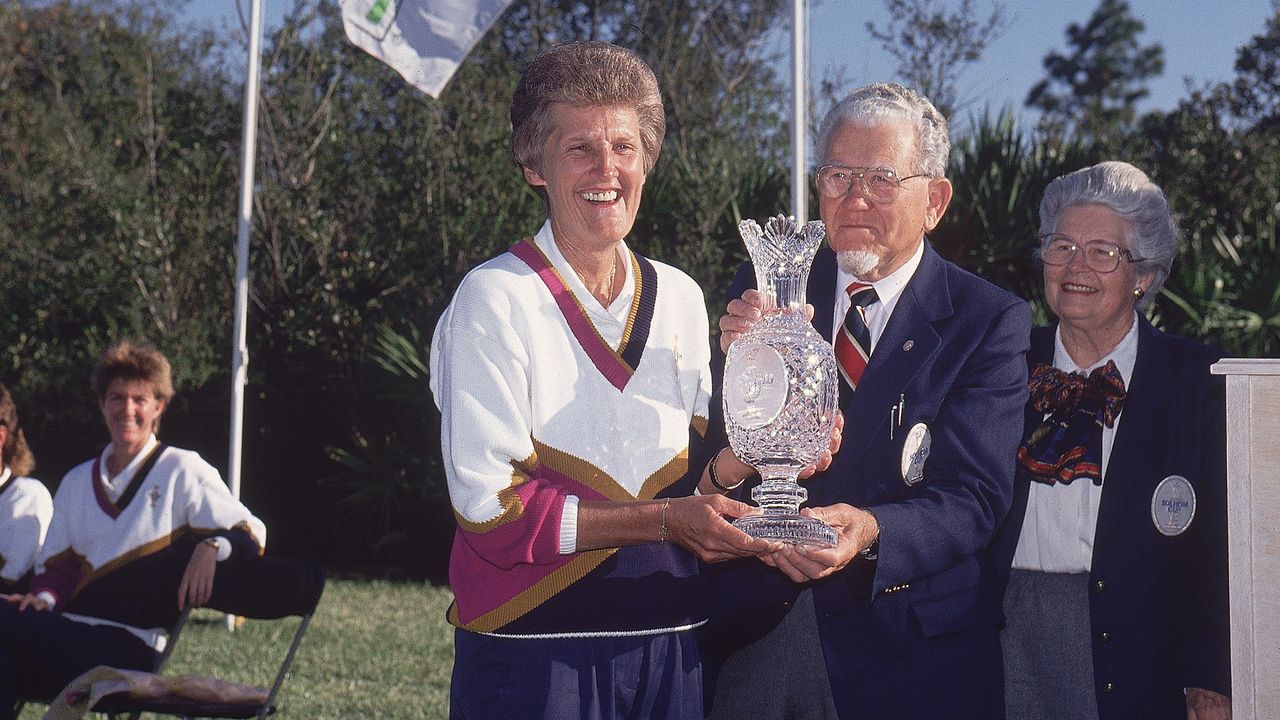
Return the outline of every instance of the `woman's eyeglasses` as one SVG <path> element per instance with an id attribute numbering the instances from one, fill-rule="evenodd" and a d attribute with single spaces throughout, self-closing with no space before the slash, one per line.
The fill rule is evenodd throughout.
<path id="1" fill-rule="evenodd" d="M 1040 257 L 1045 264 L 1056 266 L 1066 266 L 1078 252 L 1083 250 L 1085 263 L 1088 268 L 1100 273 L 1109 273 L 1118 269 L 1121 258 L 1130 263 L 1139 262 L 1145 259 L 1133 257 L 1130 251 L 1112 242 L 1104 240 L 1091 240 L 1082 244 L 1067 235 L 1056 233 L 1040 235 L 1041 250 Z"/>

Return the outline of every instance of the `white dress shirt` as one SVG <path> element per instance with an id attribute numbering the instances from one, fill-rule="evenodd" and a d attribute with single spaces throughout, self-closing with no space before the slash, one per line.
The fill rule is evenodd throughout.
<path id="1" fill-rule="evenodd" d="M 871 283 L 877 295 L 877 301 L 866 306 L 865 315 L 870 334 L 871 348 L 867 349 L 869 354 L 873 352 L 906 285 L 918 267 L 923 257 L 924 245 L 923 239 L 918 245 L 914 254 L 899 268 L 887 276 Z M 849 284 L 860 280 L 838 266 L 836 282 L 832 333 L 831 337 L 835 338 L 839 332 L 851 303 L 847 289 Z"/>
<path id="2" fill-rule="evenodd" d="M 1079 478 L 1069 484 L 1057 483 L 1050 485 L 1032 480 L 1022 528 L 1012 565 L 1016 569 L 1061 573 L 1090 573 L 1099 504 L 1106 485 L 1096 485 L 1087 478 Z M 1136 360 L 1138 342 L 1136 312 L 1130 330 L 1113 350 L 1088 368 L 1079 368 L 1070 357 L 1062 343 L 1060 326 L 1055 336 L 1054 366 L 1059 370 L 1087 374 L 1113 360 L 1128 389 Z M 1123 416 L 1123 411 L 1112 427 L 1103 427 L 1100 465 L 1103 477 L 1107 477 L 1108 461 L 1115 435 Z"/>

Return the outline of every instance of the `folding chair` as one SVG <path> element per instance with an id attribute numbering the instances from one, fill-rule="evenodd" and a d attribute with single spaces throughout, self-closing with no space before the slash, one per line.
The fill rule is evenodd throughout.
<path id="1" fill-rule="evenodd" d="M 186 718 L 224 718 L 233 719 L 264 718 L 276 711 L 275 703 L 323 592 L 325 581 L 324 571 L 315 563 L 275 557 L 263 557 L 239 563 L 224 574 L 221 567 L 214 584 L 214 594 L 207 606 L 222 612 L 263 620 L 297 617 L 301 619 L 264 702 L 260 704 L 203 704 L 181 701 L 143 701 L 111 697 L 104 698 L 93 710 L 111 715 L 130 714 L 135 720 L 143 712 Z"/>

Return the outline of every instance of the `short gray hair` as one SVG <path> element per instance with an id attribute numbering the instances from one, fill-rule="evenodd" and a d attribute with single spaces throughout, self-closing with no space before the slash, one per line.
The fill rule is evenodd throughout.
<path id="1" fill-rule="evenodd" d="M 1127 228 L 1126 239 L 1133 255 L 1142 259 L 1134 264 L 1139 272 L 1153 274 L 1153 280 L 1145 295 L 1136 303 L 1139 309 L 1147 308 L 1168 278 L 1176 251 L 1177 231 L 1167 200 L 1163 192 L 1143 171 L 1128 163 L 1120 161 L 1107 161 L 1058 177 L 1048 185 L 1040 204 L 1040 231 L 1042 235 L 1054 232 L 1064 211 L 1069 208 L 1087 205 L 1099 205 L 1110 209 L 1123 219 Z M 1076 238 L 1085 242 L 1091 238 Z"/>
<path id="2" fill-rule="evenodd" d="M 911 174 L 923 174 L 936 178 L 945 176 L 949 157 L 950 146 L 947 120 L 928 99 L 909 88 L 896 84 L 879 83 L 860 87 L 851 92 L 826 114 L 820 126 L 816 141 L 817 157 L 821 165 L 827 161 L 833 134 L 845 124 L 870 126 L 906 120 L 914 128 L 916 137 L 917 167 L 894 170 Z"/>

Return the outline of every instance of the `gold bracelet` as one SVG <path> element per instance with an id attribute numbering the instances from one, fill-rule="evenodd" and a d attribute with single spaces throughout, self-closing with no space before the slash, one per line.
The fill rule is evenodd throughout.
<path id="1" fill-rule="evenodd" d="M 742 485 L 746 478 L 741 479 L 736 483 L 730 486 L 725 486 L 719 482 L 716 467 L 717 462 L 721 454 L 730 448 L 725 447 L 718 451 L 713 457 L 708 468 L 709 479 L 714 487 L 722 492 L 731 492 Z"/>
<path id="2" fill-rule="evenodd" d="M 666 513 L 670 502 L 670 498 L 664 500 L 661 512 L 661 516 L 659 532 L 659 539 L 661 543 L 665 543 L 668 538 L 668 532 L 666 524 Z"/>

